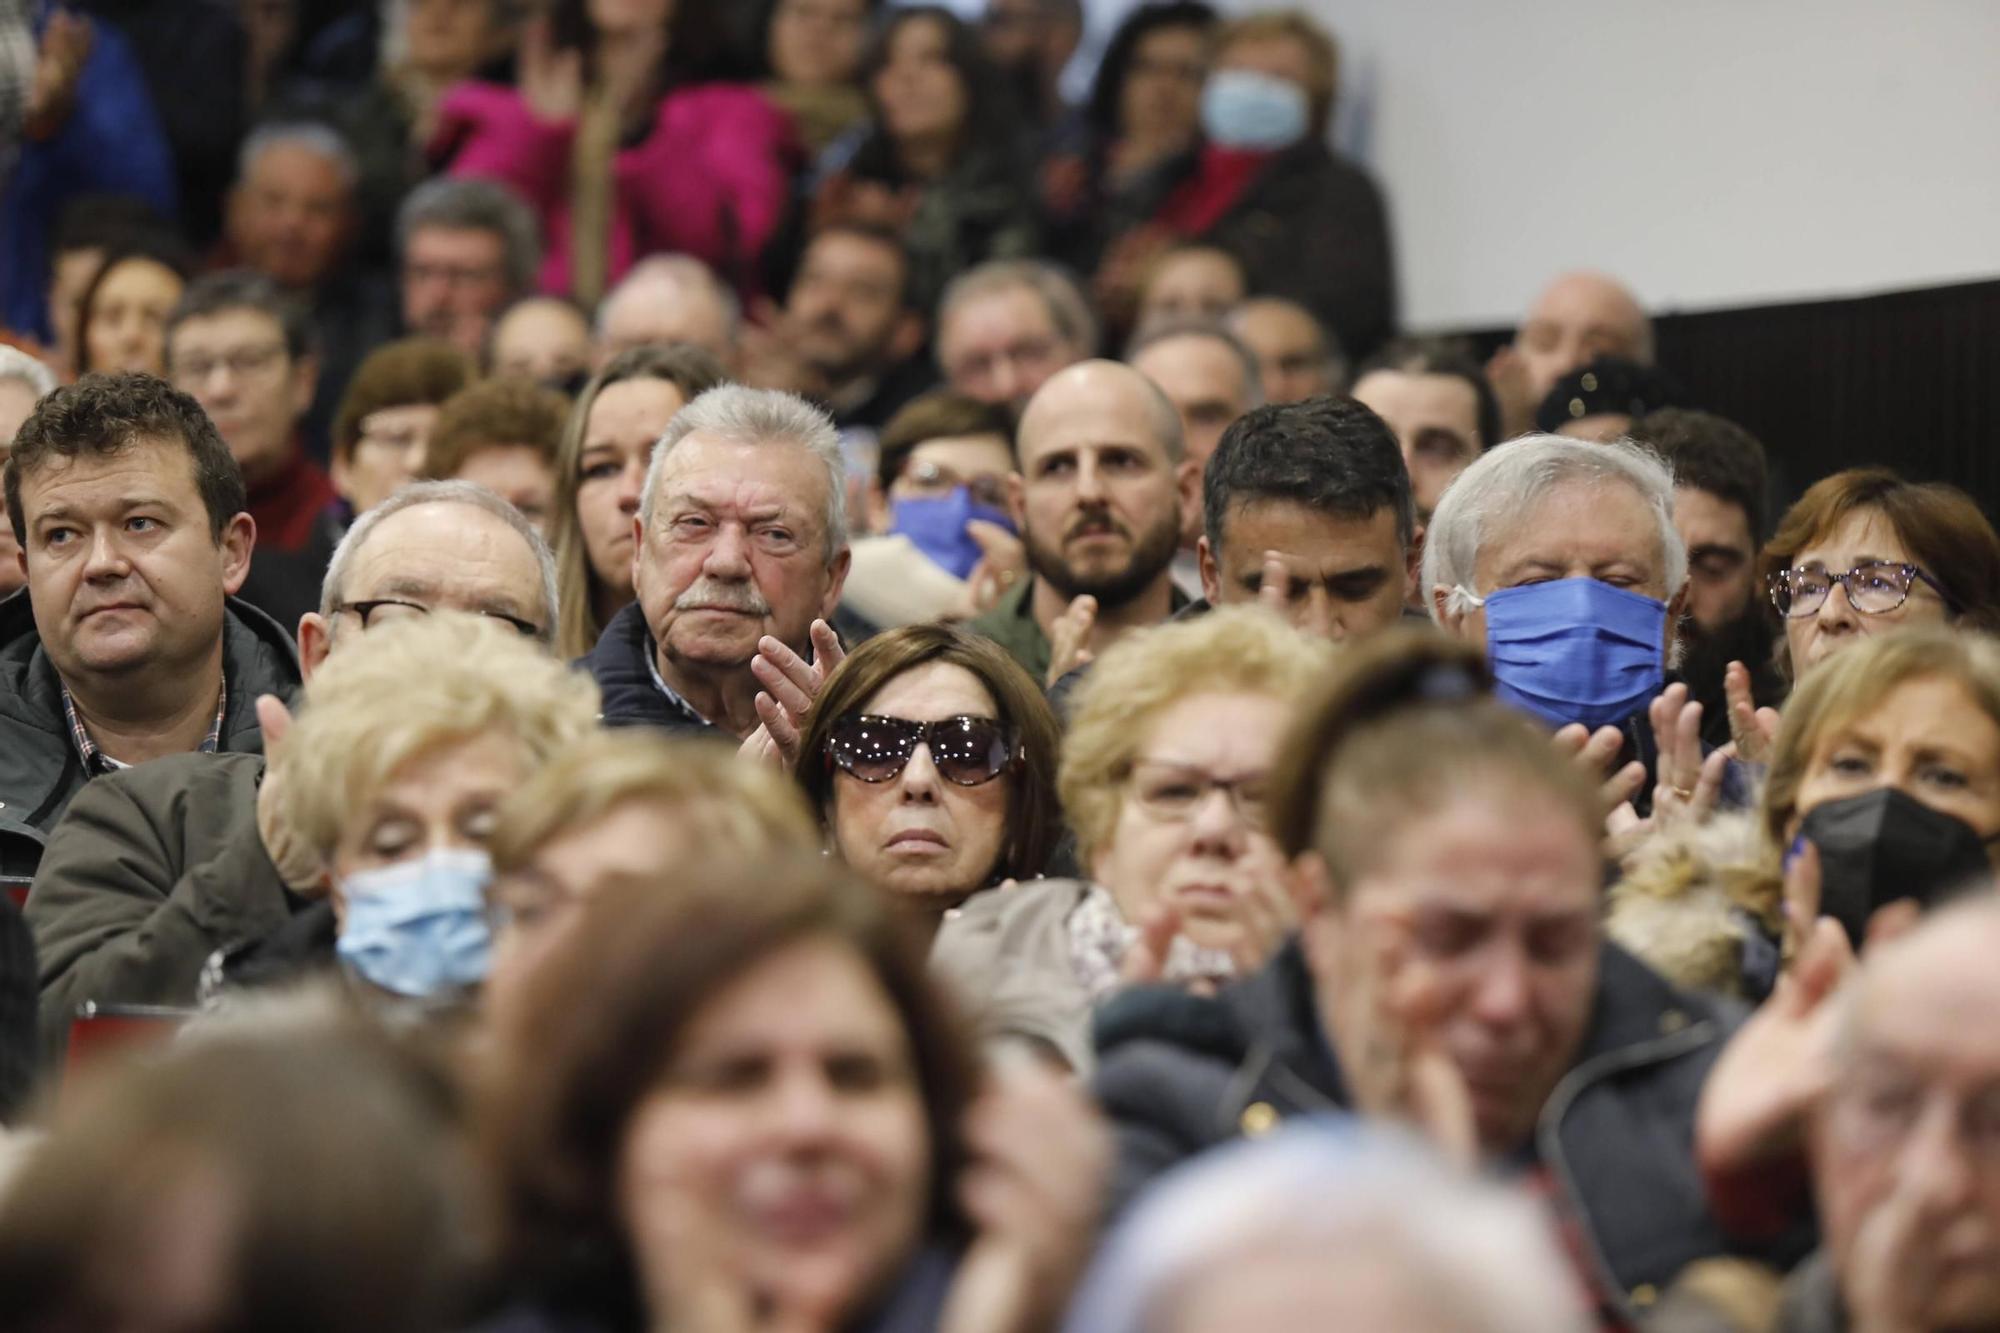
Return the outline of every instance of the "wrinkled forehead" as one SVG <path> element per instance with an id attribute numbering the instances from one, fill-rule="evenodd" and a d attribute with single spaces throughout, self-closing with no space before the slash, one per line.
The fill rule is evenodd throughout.
<path id="1" fill-rule="evenodd" d="M 658 485 L 661 498 L 681 497 L 719 508 L 779 508 L 796 520 L 816 520 L 830 500 L 827 468 L 811 450 L 792 440 L 730 441 L 696 432 L 680 440 L 660 458 Z"/>
<path id="2" fill-rule="evenodd" d="M 339 596 L 349 602 L 400 595 L 466 603 L 463 609 L 543 611 L 542 571 L 537 555 L 527 540 L 498 515 L 470 504 L 444 502 L 413 505 L 384 517 L 355 552 Z"/>
<path id="3" fill-rule="evenodd" d="M 1664 537 L 1657 516 L 1636 488 L 1617 478 L 1573 478 L 1558 481 L 1517 505 L 1487 513 L 1475 538 L 1478 542 L 1475 567 L 1480 576 L 1528 564 L 1599 566 L 1620 562 L 1636 566 L 1653 577 L 1665 577 Z"/>
<path id="4" fill-rule="evenodd" d="M 1973 928 L 1956 938 L 1934 927 L 1867 958 L 1860 984 L 1846 998 L 1841 1047 L 1848 1060 L 1881 1059 L 1940 1082 L 1965 1086 L 2000 1085 L 2000 1036 L 1990 1024 L 1967 1020 L 1972 1016 L 2000 1012 L 2000 970 L 1993 967 L 1993 949 L 2000 949 L 2000 933 L 1989 910 L 1983 923 L 1957 922 Z"/>

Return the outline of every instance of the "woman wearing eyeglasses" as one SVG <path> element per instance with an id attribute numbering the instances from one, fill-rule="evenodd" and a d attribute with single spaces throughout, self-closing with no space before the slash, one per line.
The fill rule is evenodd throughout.
<path id="1" fill-rule="evenodd" d="M 1266 826 L 1264 807 L 1269 770 L 1299 702 L 1332 665 L 1331 646 L 1299 634 L 1259 608 L 1229 608 L 1131 635 L 1101 657 L 1077 693 L 1063 752 L 1059 790 L 1076 836 L 1084 880 L 1053 880 L 976 895 L 943 923 L 932 964 L 973 1001 L 986 1036 L 1026 1040 L 1081 1072 L 1090 1066 L 1090 1008 L 1127 982 L 1162 980 L 1204 990 L 1257 966 L 1276 948 L 1292 921 L 1279 877 L 1283 859 Z"/>

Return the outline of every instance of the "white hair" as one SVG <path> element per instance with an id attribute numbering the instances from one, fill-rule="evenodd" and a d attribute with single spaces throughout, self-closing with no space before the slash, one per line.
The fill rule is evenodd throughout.
<path id="1" fill-rule="evenodd" d="M 54 391 L 58 383 L 54 372 L 44 363 L 18 348 L 0 344 L 0 380 L 17 380 L 29 385 L 38 400 Z"/>
<path id="2" fill-rule="evenodd" d="M 618 283 L 601 300 L 596 311 L 595 332 L 600 339 L 605 336 L 611 313 L 621 301 L 645 297 L 648 288 L 668 289 L 675 293 L 706 290 L 722 309 L 726 339 L 733 344 L 738 336 L 742 320 L 742 308 L 740 298 L 709 266 L 694 256 L 676 253 L 652 255 L 635 263 Z"/>
<path id="3" fill-rule="evenodd" d="M 344 597 L 346 579 L 353 560 L 378 526 L 394 513 L 427 504 L 458 504 L 480 509 L 501 519 L 527 543 L 537 562 L 546 616 L 539 637 L 545 643 L 553 642 L 559 620 L 558 593 L 555 560 L 545 539 L 514 505 L 485 487 L 463 480 L 409 482 L 356 520 L 335 548 L 323 580 L 319 614 L 331 621 Z"/>
<path id="4" fill-rule="evenodd" d="M 1653 516 L 1668 599 L 1678 592 L 1687 578 L 1688 554 L 1673 519 L 1674 485 L 1671 470 L 1655 453 L 1627 439 L 1600 444 L 1549 434 L 1528 434 L 1487 451 L 1449 484 L 1435 510 L 1426 534 L 1421 577 L 1426 605 L 1437 618 L 1436 588 L 1448 589 L 1458 611 L 1476 604 L 1465 595 L 1467 590 L 1481 597 L 1493 590 L 1475 587 L 1475 568 L 1483 545 L 1533 513 L 1536 504 L 1560 486 L 1622 484 L 1634 490 Z"/>
<path id="5" fill-rule="evenodd" d="M 239 153 L 237 180 L 246 181 L 262 153 L 273 147 L 288 143 L 303 147 L 332 162 L 341 178 L 343 187 L 352 194 L 361 179 L 358 161 L 346 139 L 331 126 L 313 121 L 273 122 L 253 130 L 243 143 Z"/>
<path id="6" fill-rule="evenodd" d="M 1153 1333 L 1168 1326 L 1184 1295 L 1200 1283 L 1231 1280 L 1231 1270 L 1275 1254 L 1315 1260 L 1352 1251 L 1393 1265 L 1409 1288 L 1467 1333 L 1581 1333 L 1586 1328 L 1571 1277 L 1540 1208 L 1519 1191 L 1463 1176 L 1403 1135 L 1329 1119 L 1301 1122 L 1270 1138 L 1218 1149 L 1170 1175 L 1143 1198 L 1105 1245 L 1070 1310 L 1064 1333 Z"/>
<path id="7" fill-rule="evenodd" d="M 641 503 L 641 521 L 651 528 L 665 459 L 684 439 L 698 432 L 726 443 L 744 445 L 791 444 L 809 451 L 825 469 L 827 490 L 825 558 L 829 566 L 848 545 L 845 498 L 846 474 L 838 433 L 829 415 L 798 395 L 726 383 L 702 393 L 675 414 L 652 451 Z"/>

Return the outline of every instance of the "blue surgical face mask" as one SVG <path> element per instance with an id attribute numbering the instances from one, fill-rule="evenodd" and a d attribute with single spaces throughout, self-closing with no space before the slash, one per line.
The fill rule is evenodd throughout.
<path id="1" fill-rule="evenodd" d="M 1203 132 L 1210 142 L 1226 148 L 1269 150 L 1285 148 L 1307 136 L 1310 107 L 1305 91 L 1289 80 L 1251 70 L 1221 70 L 1210 75 L 1202 91 L 1201 120 Z"/>
<path id="2" fill-rule="evenodd" d="M 1579 722 L 1593 728 L 1622 722 L 1657 694 L 1664 684 L 1666 606 L 1662 601 L 1588 578 L 1574 578 L 1497 590 L 1484 599 L 1488 656 L 1499 699 L 1540 716 L 1557 727 Z"/>
<path id="3" fill-rule="evenodd" d="M 890 532 L 905 536 L 934 562 L 959 579 L 967 578 L 982 556 L 982 549 L 967 531 L 968 521 L 983 520 L 997 524 L 1014 533 L 1016 527 L 1009 515 L 975 501 L 966 486 L 956 486 L 945 496 L 904 498 L 892 501 Z"/>
<path id="4" fill-rule="evenodd" d="M 488 973 L 490 938 L 483 891 L 492 874 L 485 852 L 450 849 L 432 851 L 422 858 L 353 874 L 340 882 L 347 908 L 335 952 L 343 964 L 375 987 L 404 997 L 433 998 L 478 985 Z"/>

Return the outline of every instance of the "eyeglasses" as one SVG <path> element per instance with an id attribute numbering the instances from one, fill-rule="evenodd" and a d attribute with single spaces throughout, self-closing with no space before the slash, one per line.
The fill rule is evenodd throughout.
<path id="1" fill-rule="evenodd" d="M 988 473 L 963 476 L 954 470 L 931 460 L 919 460 L 909 465 L 901 477 L 923 495 L 945 495 L 958 486 L 965 486 L 974 500 L 990 507 L 1003 510 L 1008 506 L 1005 478 Z"/>
<path id="2" fill-rule="evenodd" d="M 213 357 L 197 356 L 173 359 L 170 366 L 172 378 L 179 383 L 197 385 L 205 383 L 217 368 L 227 366 L 233 378 L 245 378 L 271 368 L 287 350 L 283 343 L 271 343 L 258 346 L 237 348 Z"/>
<path id="3" fill-rule="evenodd" d="M 1145 813 L 1161 822 L 1187 822 L 1214 791 L 1222 791 L 1234 811 L 1245 820 L 1260 823 L 1265 819 L 1268 797 L 1268 774 L 1259 772 L 1223 780 L 1190 765 L 1142 760 L 1134 764 L 1131 776 L 1131 796 Z"/>
<path id="4" fill-rule="evenodd" d="M 1912 563 L 1869 562 L 1840 575 L 1817 567 L 1789 568 L 1771 574 L 1768 594 L 1782 616 L 1799 619 L 1819 612 L 1835 584 L 1843 586 L 1848 602 L 1856 612 L 1873 615 L 1889 613 L 1904 605 L 1914 581 L 1929 585 L 1949 607 L 1952 599 L 1934 578 Z"/>
<path id="5" fill-rule="evenodd" d="M 410 621 L 431 614 L 433 608 L 400 599 L 373 599 L 364 601 L 336 603 L 335 613 L 352 613 L 358 615 L 364 632 L 372 625 Z M 508 625 L 524 637 L 540 638 L 542 628 L 530 621 L 500 612 L 483 610 L 475 613 Z"/>
<path id="6" fill-rule="evenodd" d="M 504 275 L 500 265 L 467 266 L 411 261 L 403 265 L 403 275 L 406 281 L 413 284 L 436 283 L 454 288 L 468 288 L 491 282 L 499 282 Z"/>
<path id="7" fill-rule="evenodd" d="M 957 716 L 929 723 L 894 717 L 856 714 L 840 721 L 831 729 L 826 746 L 826 760 L 861 781 L 873 784 L 893 780 L 911 760 L 919 743 L 926 745 L 933 765 L 944 779 L 961 786 L 980 786 L 999 776 L 1018 757 L 1008 728 L 996 718 Z"/>

